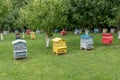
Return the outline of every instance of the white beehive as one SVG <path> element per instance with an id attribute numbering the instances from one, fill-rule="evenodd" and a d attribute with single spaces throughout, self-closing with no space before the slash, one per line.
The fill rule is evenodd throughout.
<path id="1" fill-rule="evenodd" d="M 27 51 L 26 42 L 27 41 L 18 39 L 14 41 L 12 41 L 12 43 L 14 47 L 14 59 L 20 58 L 24 58 L 27 57 Z"/>
<path id="2" fill-rule="evenodd" d="M 93 47 L 93 40 L 91 36 L 87 35 L 83 35 L 79 38 L 81 38 L 80 41 L 80 49 L 84 48 L 85 50 L 90 49 L 94 48 Z"/>

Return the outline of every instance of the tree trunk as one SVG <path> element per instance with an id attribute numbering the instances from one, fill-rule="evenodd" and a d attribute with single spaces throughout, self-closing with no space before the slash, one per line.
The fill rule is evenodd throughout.
<path id="1" fill-rule="evenodd" d="M 46 36 L 46 47 L 49 47 L 50 39 L 50 38 L 47 34 Z"/>
<path id="2" fill-rule="evenodd" d="M 118 32 L 118 39 L 120 39 L 120 29 Z"/>
<path id="3" fill-rule="evenodd" d="M 89 35 L 89 30 L 87 28 L 85 31 L 85 35 Z"/>
<path id="4" fill-rule="evenodd" d="M 25 36 L 24 30 L 23 33 L 22 37 L 24 38 Z"/>
<path id="5" fill-rule="evenodd" d="M 3 33 L 0 33 L 1 39 L 2 40 L 4 40 Z"/>
<path id="6" fill-rule="evenodd" d="M 80 35 L 82 33 L 82 29 L 83 28 L 79 29 L 80 31 Z"/>

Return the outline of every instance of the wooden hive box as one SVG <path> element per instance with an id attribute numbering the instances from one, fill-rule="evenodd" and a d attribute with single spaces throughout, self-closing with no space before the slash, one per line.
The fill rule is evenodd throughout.
<path id="1" fill-rule="evenodd" d="M 91 36 L 85 35 L 83 35 L 79 38 L 81 38 L 80 41 L 80 49 L 84 48 L 85 50 L 90 49 L 94 48 L 93 47 L 93 40 Z"/>
<path id="2" fill-rule="evenodd" d="M 27 41 L 18 39 L 14 41 L 12 41 L 12 43 L 14 47 L 14 59 L 20 58 L 24 58 L 27 57 L 27 51 L 26 42 Z"/>
<path id="3" fill-rule="evenodd" d="M 65 40 L 61 38 L 57 38 L 59 37 L 52 39 L 53 43 L 53 53 L 58 54 L 56 55 L 61 54 L 67 53 L 67 49 L 66 40 Z"/>
<path id="4" fill-rule="evenodd" d="M 31 39 L 36 39 L 36 37 L 35 32 L 31 31 L 30 33 L 31 37 Z"/>

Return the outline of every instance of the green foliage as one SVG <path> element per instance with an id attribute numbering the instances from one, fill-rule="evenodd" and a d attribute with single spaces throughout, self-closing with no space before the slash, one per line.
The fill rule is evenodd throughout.
<path id="1" fill-rule="evenodd" d="M 7 21 L 5 17 L 10 13 L 12 5 L 11 4 L 11 0 L 1 0 L 0 3 L 0 27 L 1 31 L 3 27 L 7 27 L 8 27 L 6 23 L 7 23 Z M 4 25 L 5 25 L 6 26 L 4 26 Z"/>
<path id="2" fill-rule="evenodd" d="M 6 26 L 7 23 L 7 27 L 12 28 L 17 28 L 17 27 L 22 29 L 24 25 L 30 25 L 27 27 L 32 29 L 32 30 L 36 29 L 40 29 L 47 30 L 51 27 L 52 29 L 59 28 L 72 28 L 75 26 L 79 27 L 80 28 L 90 28 L 103 26 L 105 27 L 106 25 L 110 27 L 113 26 L 118 26 L 118 23 L 120 20 L 118 20 L 117 16 L 119 16 L 119 14 L 120 0 L 1 0 L 0 5 L 1 3 L 0 10 L 0 24 L 1 22 L 2 26 Z"/>
<path id="3" fill-rule="evenodd" d="M 57 26 L 61 26 L 66 24 L 66 16 L 65 14 L 67 6 L 65 5 L 64 5 L 62 0 L 57 1 L 55 0 L 34 0 L 27 3 L 29 4 L 27 6 L 22 8 L 20 11 L 21 20 L 22 19 L 24 19 L 29 25 L 31 29 L 42 29 L 47 32 L 49 31 L 46 31 L 50 29 L 48 28 L 56 28 Z"/>
<path id="4" fill-rule="evenodd" d="M 115 18 L 117 9 L 119 5 L 118 3 L 120 2 L 119 0 L 118 1 L 102 0 L 83 0 L 85 1 L 81 0 L 69 0 L 68 6 L 69 4 L 70 6 L 68 12 L 68 21 L 70 24 L 77 25 L 84 27 L 88 27 L 88 28 L 96 26 L 100 26 L 101 25 L 105 26 L 106 23 L 109 26 L 115 26 L 115 20 L 114 20 Z"/>

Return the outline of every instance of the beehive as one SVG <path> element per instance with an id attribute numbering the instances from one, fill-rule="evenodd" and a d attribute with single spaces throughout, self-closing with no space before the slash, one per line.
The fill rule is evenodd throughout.
<path id="1" fill-rule="evenodd" d="M 108 31 L 108 29 L 104 28 L 103 29 L 103 33 L 107 33 Z"/>
<path id="2" fill-rule="evenodd" d="M 31 39 L 36 39 L 36 37 L 35 32 L 31 31 L 30 33 L 31 37 Z"/>
<path id="3" fill-rule="evenodd" d="M 14 59 L 20 58 L 24 58 L 27 57 L 27 51 L 26 42 L 27 41 L 18 39 L 14 41 L 12 41 L 12 43 L 14 47 Z"/>
<path id="4" fill-rule="evenodd" d="M 81 33 L 81 29 L 75 29 L 74 32 L 74 34 L 80 34 Z"/>
<path id="5" fill-rule="evenodd" d="M 112 44 L 113 40 L 113 35 L 109 33 L 106 33 L 102 34 L 102 43 L 107 45 Z"/>
<path id="6" fill-rule="evenodd" d="M 94 48 L 93 45 L 93 40 L 91 36 L 87 35 L 83 35 L 79 38 L 81 38 L 80 41 L 80 49 L 84 48 L 85 50 Z"/>
<path id="7" fill-rule="evenodd" d="M 99 33 L 99 28 L 94 28 L 94 33 Z"/>
<path id="8" fill-rule="evenodd" d="M 66 40 L 65 40 L 61 38 L 55 38 L 51 40 L 53 41 L 53 53 L 58 54 L 56 55 L 61 54 L 67 53 L 67 49 Z"/>

